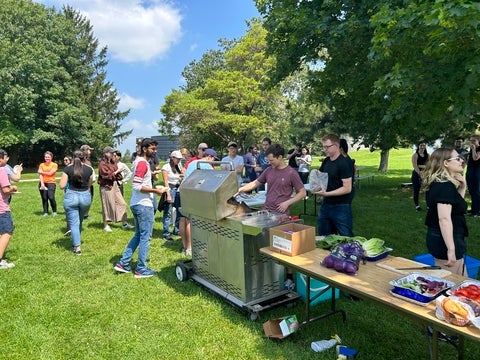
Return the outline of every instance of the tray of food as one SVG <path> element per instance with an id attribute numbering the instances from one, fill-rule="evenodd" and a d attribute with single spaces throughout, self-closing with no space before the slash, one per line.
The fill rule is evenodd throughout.
<path id="1" fill-rule="evenodd" d="M 447 290 L 455 286 L 455 283 L 441 278 L 419 273 L 411 273 L 391 281 L 388 283 L 394 287 L 393 292 L 397 295 L 421 303 L 427 303 L 439 296 Z"/>
<path id="2" fill-rule="evenodd" d="M 385 248 L 385 251 L 382 252 L 374 256 L 372 256 L 366 255 L 365 258 L 367 261 L 377 261 L 385 258 L 394 250 L 391 248 Z"/>
<path id="3" fill-rule="evenodd" d="M 472 280 L 465 280 L 460 283 L 454 286 L 447 291 L 447 295 L 455 296 L 461 298 L 466 299 L 467 301 L 472 307 L 476 314 L 480 314 L 480 281 Z"/>

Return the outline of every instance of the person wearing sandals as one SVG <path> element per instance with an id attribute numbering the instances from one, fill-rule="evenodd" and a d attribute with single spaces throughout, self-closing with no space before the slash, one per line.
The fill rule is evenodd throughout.
<path id="1" fill-rule="evenodd" d="M 75 150 L 72 163 L 64 168 L 60 181 L 60 188 L 65 190 L 65 194 L 63 204 L 66 213 L 67 221 L 71 235 L 73 246 L 73 253 L 77 255 L 81 255 L 81 240 L 82 224 L 84 219 L 84 215 L 89 208 L 91 203 L 91 194 L 89 190 L 93 180 L 93 168 L 84 163 L 85 153 L 80 150 Z"/>

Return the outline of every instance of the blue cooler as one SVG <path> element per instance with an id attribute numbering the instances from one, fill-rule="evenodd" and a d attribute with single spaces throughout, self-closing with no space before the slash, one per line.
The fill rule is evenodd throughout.
<path id="1" fill-rule="evenodd" d="M 306 276 L 298 272 L 296 274 L 296 291 L 302 298 L 305 303 L 306 301 Z M 313 298 L 317 294 L 323 290 L 328 287 L 328 285 L 320 281 L 310 278 L 310 298 Z M 330 288 L 324 293 L 315 299 L 310 305 L 313 306 L 319 303 L 327 301 L 331 299 L 332 292 Z M 335 298 L 338 299 L 340 291 L 337 289 L 335 289 Z"/>
<path id="2" fill-rule="evenodd" d="M 435 265 L 435 261 L 433 256 L 431 254 L 427 253 L 426 254 L 422 254 L 414 256 L 413 260 L 417 262 L 418 262 L 431 266 Z"/>
<path id="3" fill-rule="evenodd" d="M 480 260 L 474 258 L 467 255 L 465 255 L 465 265 L 467 273 L 469 278 L 477 279 L 478 275 L 478 271 L 480 267 Z"/>
<path id="4" fill-rule="evenodd" d="M 464 262 L 465 261 L 466 272 L 469 278 L 477 279 L 478 275 L 478 271 L 480 267 L 480 260 L 466 255 L 465 256 Z M 420 262 L 427 265 L 434 265 L 434 258 L 432 255 L 427 253 L 428 254 L 424 254 L 416 255 L 414 258 L 415 261 Z"/>

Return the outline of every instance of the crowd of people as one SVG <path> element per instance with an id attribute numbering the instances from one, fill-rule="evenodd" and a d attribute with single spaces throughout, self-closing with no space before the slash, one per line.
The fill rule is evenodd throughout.
<path id="1" fill-rule="evenodd" d="M 213 170 L 217 168 L 234 171 L 238 181 L 238 193 L 267 190 L 263 209 L 288 214 L 293 204 L 307 198 L 306 185 L 312 172 L 323 173 L 328 179 L 325 186 L 311 193 L 323 200 L 318 215 L 317 234 L 325 236 L 332 234 L 353 236 L 352 200 L 354 196 L 355 162 L 348 154 L 348 142 L 333 133 L 322 137 L 323 158 L 318 168 L 312 169 L 312 158 L 309 148 L 299 143 L 287 153 L 282 145 L 273 143 L 268 137 L 262 138 L 261 147 L 250 145 L 243 156 L 239 154 L 239 145 L 232 140 L 226 146 L 228 153 L 220 161 L 216 151 L 203 142 L 199 144 L 196 152 L 185 149 L 172 150 L 165 164 L 160 167 L 156 154 L 157 142 L 149 137 L 139 142 L 133 155 L 131 169 L 121 161 L 121 153 L 111 147 L 104 147 L 97 173 L 91 163 L 90 158 L 93 148 L 85 144 L 71 156 L 64 156 L 59 186 L 65 192 L 63 202 L 67 223 L 67 235 L 71 236 L 73 254 L 81 255 L 81 237 L 83 221 L 88 218 L 94 192 L 94 182 L 98 183 L 102 212 L 103 231 L 113 232 L 111 225 L 120 222 L 123 229 L 134 229 L 134 233 L 121 258 L 115 265 L 115 271 L 122 273 L 131 272 L 131 259 L 138 247 L 138 262 L 134 273 L 137 278 L 154 276 L 156 272 L 147 266 L 148 251 L 153 229 L 156 211 L 162 212 L 162 236 L 165 241 L 173 241 L 175 235 L 181 238 L 184 256 L 192 256 L 190 221 L 181 210 L 181 184 L 196 168 Z M 465 218 L 468 203 L 464 199 L 467 188 L 471 198 L 470 216 L 480 216 L 480 136 L 472 135 L 468 151 L 463 146 L 463 138 L 457 138 L 453 147 L 442 147 L 428 154 L 426 141 L 419 141 L 412 156 L 412 175 L 413 199 L 416 211 L 421 211 L 420 192 L 425 191 L 427 213 L 425 223 L 427 227 L 426 245 L 438 265 L 463 275 L 468 230 Z M 13 231 L 13 223 L 9 206 L 11 194 L 18 190 L 11 182 L 20 180 L 23 169 L 21 164 L 12 169 L 8 164 L 8 154 L 0 148 L 0 185 L 1 189 L 0 210 L 0 270 L 14 267 L 4 256 Z M 44 151 L 44 161 L 38 166 L 39 188 L 43 216 L 57 215 L 55 196 L 58 166 L 51 151 Z M 132 185 L 130 207 L 135 225 L 128 224 L 127 204 L 123 188 L 130 180 Z M 163 201 L 157 201 L 156 195 L 163 195 Z M 155 185 L 160 180 L 164 185 Z"/>

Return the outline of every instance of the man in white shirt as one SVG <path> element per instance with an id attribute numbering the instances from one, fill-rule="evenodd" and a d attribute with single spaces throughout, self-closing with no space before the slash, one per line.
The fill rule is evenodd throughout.
<path id="1" fill-rule="evenodd" d="M 237 175 L 238 184 L 240 185 L 243 181 L 243 176 L 244 161 L 243 157 L 237 154 L 237 149 L 238 147 L 236 142 L 230 141 L 228 144 L 228 155 L 221 159 L 222 162 L 231 162 L 235 171 Z M 222 165 L 222 170 L 230 170 L 230 168 L 226 165 Z"/>

